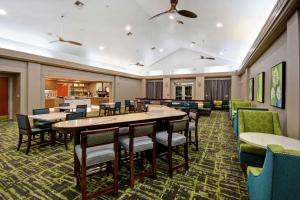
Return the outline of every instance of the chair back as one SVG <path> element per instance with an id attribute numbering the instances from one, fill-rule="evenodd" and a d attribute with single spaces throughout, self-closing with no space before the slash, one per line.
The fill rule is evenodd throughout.
<path id="1" fill-rule="evenodd" d="M 280 135 L 282 134 L 279 118 L 279 116 L 277 112 L 265 111 L 242 110 L 239 111 L 238 124 L 239 130 L 237 131 L 241 134 L 244 132 L 257 132 L 273 134 Z"/>
<path id="2" fill-rule="evenodd" d="M 31 133 L 31 128 L 29 120 L 27 115 L 18 114 L 16 115 L 19 131 L 21 133 Z"/>
<path id="3" fill-rule="evenodd" d="M 203 104 L 203 108 L 212 108 L 212 103 L 209 101 L 205 101 Z"/>
<path id="4" fill-rule="evenodd" d="M 156 122 L 147 122 L 149 123 L 144 123 L 130 124 L 129 127 L 129 138 L 139 137 L 146 136 L 150 136 L 151 138 L 155 137 L 156 133 Z"/>
<path id="5" fill-rule="evenodd" d="M 70 106 L 70 103 L 61 103 L 60 102 L 59 107 L 65 107 Z"/>
<path id="6" fill-rule="evenodd" d="M 73 112 L 75 113 L 71 113 L 66 115 L 66 119 L 67 121 L 70 120 L 75 120 L 83 118 L 83 113 L 81 112 Z"/>
<path id="7" fill-rule="evenodd" d="M 49 114 L 49 108 L 43 108 L 39 109 L 33 109 L 33 115 L 48 114 Z"/>
<path id="8" fill-rule="evenodd" d="M 130 100 L 125 100 L 125 106 L 127 107 L 131 106 L 131 104 Z"/>
<path id="9" fill-rule="evenodd" d="M 117 109 L 121 109 L 121 102 L 115 102 L 115 108 Z"/>
<path id="10" fill-rule="evenodd" d="M 168 131 L 169 133 L 178 132 L 185 132 L 187 133 L 188 131 L 189 123 L 188 119 L 182 119 L 178 120 L 175 120 L 169 121 L 169 126 Z"/>
<path id="11" fill-rule="evenodd" d="M 143 101 L 145 105 L 150 104 L 151 104 L 151 100 L 143 100 Z"/>
<path id="12" fill-rule="evenodd" d="M 189 118 L 195 121 L 195 123 L 196 121 L 197 123 L 200 116 L 200 111 L 197 110 L 197 111 L 194 112 L 194 111 L 189 112 Z"/>
<path id="13" fill-rule="evenodd" d="M 86 117 L 87 113 L 87 105 L 77 105 L 76 108 L 76 113 L 83 113 L 83 117 Z"/>
<path id="14" fill-rule="evenodd" d="M 194 110 L 197 111 L 198 109 L 198 103 L 194 102 L 189 102 L 189 108 L 190 110 Z"/>
<path id="15" fill-rule="evenodd" d="M 84 131 L 81 132 L 81 144 L 82 148 L 86 148 L 90 147 L 103 145 L 113 143 L 118 144 L 118 140 L 119 128 L 117 127 L 113 128 L 103 129 L 94 130 Z"/>
<path id="16" fill-rule="evenodd" d="M 106 106 L 102 104 L 107 102 L 103 101 L 99 101 L 99 108 L 101 109 L 105 109 L 106 107 Z"/>

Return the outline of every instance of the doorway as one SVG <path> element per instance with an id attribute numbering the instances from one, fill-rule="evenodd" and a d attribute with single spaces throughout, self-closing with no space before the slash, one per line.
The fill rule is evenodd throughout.
<path id="1" fill-rule="evenodd" d="M 7 116 L 9 115 L 8 109 L 9 99 L 9 91 L 8 87 L 9 81 L 8 77 L 0 77 L 0 117 Z"/>
<path id="2" fill-rule="evenodd" d="M 178 100 L 192 100 L 193 94 L 193 86 L 191 85 L 177 85 L 175 88 L 175 99 Z"/>

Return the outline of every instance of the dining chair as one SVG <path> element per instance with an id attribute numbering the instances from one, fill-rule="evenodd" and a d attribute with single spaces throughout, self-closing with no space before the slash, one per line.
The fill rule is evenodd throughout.
<path id="1" fill-rule="evenodd" d="M 173 176 L 173 171 L 183 167 L 187 170 L 188 170 L 188 146 L 187 141 L 189 126 L 189 120 L 187 119 L 183 119 L 179 120 L 175 120 L 169 121 L 167 131 L 162 131 L 157 133 L 156 138 L 157 142 L 162 145 L 166 147 L 167 147 L 167 152 L 163 153 L 159 155 L 159 158 L 166 155 L 167 157 L 168 168 L 169 176 L 171 179 Z M 184 162 L 176 165 L 177 166 L 173 166 L 172 157 L 172 152 L 176 153 L 178 155 L 183 157 L 184 158 Z M 184 149 L 184 153 L 183 155 L 179 152 L 178 151 L 173 149 L 174 147 L 178 147 L 183 145 Z M 164 158 L 163 161 L 167 161 Z"/>
<path id="2" fill-rule="evenodd" d="M 77 105 L 76 108 L 76 112 L 79 113 L 79 112 L 83 113 L 83 115 L 84 119 L 87 115 L 87 105 L 86 104 L 84 105 Z"/>
<path id="3" fill-rule="evenodd" d="M 102 112 L 101 112 L 103 109 L 104 113 L 103 113 L 105 117 L 106 113 L 106 112 L 108 108 L 104 105 L 103 104 L 103 103 L 107 103 L 103 101 L 99 101 L 99 115 L 100 117 Z"/>
<path id="4" fill-rule="evenodd" d="M 103 194 L 112 192 L 116 197 L 118 193 L 118 132 L 118 128 L 116 127 L 114 128 L 102 129 L 86 131 L 81 131 L 81 143 L 75 146 L 75 172 L 77 183 L 80 186 L 82 198 L 83 200 L 95 198 Z M 88 192 L 88 187 L 87 176 L 91 176 L 96 173 L 91 173 L 93 169 L 98 167 L 102 164 L 106 164 L 106 172 L 113 174 L 113 184 L 104 188 L 98 189 L 93 192 Z M 111 164 L 113 161 L 113 170 Z"/>
<path id="5" fill-rule="evenodd" d="M 115 106 L 114 107 L 110 107 L 109 110 L 109 114 L 117 115 L 116 114 L 118 111 L 118 114 L 121 114 L 121 102 L 115 102 Z"/>
<path id="6" fill-rule="evenodd" d="M 59 107 L 67 107 L 70 106 L 70 103 L 61 103 L 60 102 Z M 70 110 L 68 109 L 62 109 L 60 108 L 59 111 L 60 112 L 70 112 Z"/>
<path id="7" fill-rule="evenodd" d="M 144 178 L 146 176 L 152 176 L 154 179 L 156 176 L 156 122 L 147 122 L 149 123 L 144 123 L 130 124 L 129 127 L 129 135 L 125 136 L 121 136 L 119 142 L 122 147 L 127 151 L 129 152 L 130 170 L 130 184 L 131 188 L 134 188 L 134 182 L 138 179 Z M 152 170 L 146 171 L 143 172 L 136 175 L 134 171 L 134 154 L 140 153 L 141 157 L 141 165 L 143 165 L 144 155 L 145 151 L 149 151 L 147 150 L 152 150 L 152 158 L 151 162 L 152 166 Z"/>
<path id="8" fill-rule="evenodd" d="M 125 112 L 127 112 L 127 108 L 129 112 L 134 111 L 134 104 L 132 104 L 130 100 L 125 100 Z"/>
<path id="9" fill-rule="evenodd" d="M 19 140 L 18 142 L 17 151 L 19 151 L 22 143 L 27 143 L 27 145 L 26 154 L 28 155 L 30 150 L 31 144 L 32 141 L 36 141 L 37 140 L 33 138 L 33 136 L 38 135 L 40 135 L 40 142 L 41 144 L 44 140 L 44 133 L 46 132 L 50 132 L 51 130 L 51 128 L 42 128 L 34 127 L 32 128 L 29 121 L 28 116 L 26 115 L 17 114 L 16 116 L 18 125 L 19 133 Z M 27 135 L 28 140 L 27 141 L 23 141 L 23 135 Z"/>
<path id="10" fill-rule="evenodd" d="M 39 120 L 33 120 L 34 124 L 35 127 L 44 128 L 49 128 L 51 125 L 52 124 L 47 121 Z M 49 114 L 50 112 L 49 108 L 43 108 L 39 109 L 33 109 L 32 114 L 33 112 L 33 116 L 34 115 Z"/>
<path id="11" fill-rule="evenodd" d="M 199 145 L 198 138 L 198 123 L 200 114 L 198 110 L 197 109 L 195 113 L 195 110 L 189 112 L 189 144 L 194 144 L 196 148 L 196 150 L 197 152 L 199 148 L 198 145 Z M 196 140 L 192 141 L 192 132 L 194 132 L 194 139 Z"/>
<path id="12" fill-rule="evenodd" d="M 74 112 L 74 113 L 67 114 L 66 117 L 66 121 L 75 120 L 83 118 L 83 113 L 81 112 L 77 112 L 79 113 Z M 64 139 L 65 149 L 68 150 L 68 136 L 69 134 L 70 136 L 70 140 L 74 137 L 71 135 L 70 134 L 70 132 L 66 131 L 67 132 L 63 132 L 64 136 Z"/>

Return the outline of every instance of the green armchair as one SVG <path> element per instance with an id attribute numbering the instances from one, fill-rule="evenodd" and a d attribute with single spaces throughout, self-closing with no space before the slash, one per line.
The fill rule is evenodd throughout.
<path id="1" fill-rule="evenodd" d="M 300 199 L 300 181 L 299 183 L 300 176 L 299 172 L 300 166 L 300 151 L 292 150 L 288 150 L 278 145 L 268 145 L 267 152 L 265 162 L 263 168 L 252 167 L 248 167 L 247 171 L 248 177 L 248 189 L 249 199 L 252 200 L 295 199 Z"/>
<path id="2" fill-rule="evenodd" d="M 239 135 L 243 134 L 245 132 L 256 132 L 272 134 L 278 135 L 282 135 L 282 133 L 280 125 L 279 116 L 277 112 L 265 111 L 239 110 L 238 125 Z M 240 161 L 242 165 L 253 166 L 262 166 L 264 162 L 266 150 L 240 141 L 239 137 L 238 135 L 238 149 Z"/>
<path id="3" fill-rule="evenodd" d="M 251 106 L 251 102 L 239 101 L 234 101 L 233 103 L 232 101 L 232 105 L 231 118 L 232 125 L 233 127 L 234 123 L 236 117 L 237 109 L 240 108 L 250 108 Z"/>

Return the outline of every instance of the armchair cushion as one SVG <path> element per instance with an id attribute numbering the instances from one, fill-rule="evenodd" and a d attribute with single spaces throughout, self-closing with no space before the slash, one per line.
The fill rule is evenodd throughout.
<path id="1" fill-rule="evenodd" d="M 87 161 L 86 162 L 88 167 L 91 166 L 109 161 L 114 160 L 115 155 L 114 150 L 114 145 L 112 144 L 105 144 L 107 145 L 96 146 L 87 148 L 86 153 L 87 154 L 86 157 Z M 77 157 L 80 162 L 81 165 L 82 163 L 82 150 L 81 145 L 76 145 L 75 148 L 75 152 Z"/>
<path id="2" fill-rule="evenodd" d="M 253 145 L 242 142 L 241 141 L 240 147 L 240 151 L 248 153 L 256 154 L 261 155 L 265 155 L 266 151 L 265 149 L 254 146 Z"/>
<path id="3" fill-rule="evenodd" d="M 172 140 L 171 145 L 174 146 L 180 145 L 186 143 L 186 137 L 183 135 L 179 133 L 172 133 Z M 164 146 L 168 146 L 168 132 L 166 131 L 161 131 L 163 132 L 158 132 L 156 136 L 157 142 L 164 145 Z"/>

